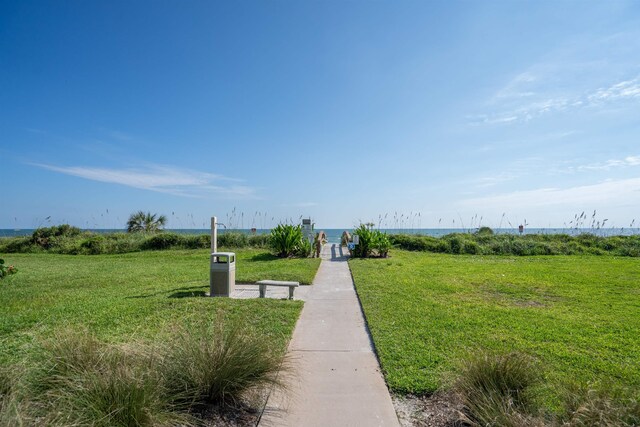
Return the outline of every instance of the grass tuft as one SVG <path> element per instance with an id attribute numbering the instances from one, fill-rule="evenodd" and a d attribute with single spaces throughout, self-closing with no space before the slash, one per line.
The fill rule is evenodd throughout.
<path id="1" fill-rule="evenodd" d="M 201 409 L 210 404 L 235 404 L 249 391 L 264 387 L 284 387 L 277 374 L 287 366 L 282 353 L 278 351 L 261 335 L 237 322 L 229 324 L 218 320 L 212 325 L 201 324 L 191 328 L 179 328 L 164 351 L 164 357 L 159 368 L 164 377 L 169 395 L 175 404 L 187 404 Z"/>
<path id="2" fill-rule="evenodd" d="M 569 427 L 588 427 L 592 426 L 613 427 L 628 427 L 640 425 L 640 401 L 636 392 L 635 396 L 623 389 L 609 387 L 605 389 L 574 385 L 568 387 L 564 395 L 564 409 L 563 414 L 559 419 L 557 425 Z"/>
<path id="3" fill-rule="evenodd" d="M 465 407 L 467 419 L 472 425 L 481 426 L 526 426 L 536 425 L 536 421 L 527 415 L 528 410 L 531 406 L 530 389 L 538 380 L 537 372 L 533 359 L 521 353 L 495 354 L 480 352 L 479 354 L 463 362 L 460 377 L 455 386 Z"/>
<path id="4" fill-rule="evenodd" d="M 55 333 L 54 338 L 45 342 L 41 361 L 27 387 L 31 400 L 27 406 L 31 416 L 45 420 L 47 425 L 137 426 L 156 426 L 181 424 L 190 425 L 189 416 L 178 412 L 164 399 L 162 382 L 154 369 L 153 354 L 138 345 L 135 352 L 101 343 L 85 331 L 65 331 Z"/>
<path id="5" fill-rule="evenodd" d="M 189 327 L 177 326 L 163 345 L 158 343 L 151 345 L 140 343 L 117 346 L 99 341 L 85 330 L 63 330 L 55 333 L 52 338 L 42 343 L 41 351 L 32 357 L 26 365 L 31 367 L 18 384 L 7 368 L 0 372 L 0 427 L 23 424 L 32 425 L 71 426 L 89 425 L 98 427 L 125 426 L 187 426 L 204 424 L 212 411 L 223 411 L 233 406 L 251 408 L 249 392 L 263 391 L 265 387 L 283 387 L 277 376 L 283 367 L 284 353 L 280 344 L 276 349 L 267 335 L 260 335 L 238 320 L 230 322 L 218 318 L 214 324 L 203 322 Z"/>

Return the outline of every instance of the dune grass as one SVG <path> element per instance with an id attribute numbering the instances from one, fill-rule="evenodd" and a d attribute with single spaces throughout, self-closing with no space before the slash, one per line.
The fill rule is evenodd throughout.
<path id="1" fill-rule="evenodd" d="M 393 250 L 391 259 L 351 259 L 350 264 L 357 288 L 388 384 L 394 392 L 425 394 L 444 388 L 452 378 L 461 375 L 460 362 L 483 350 L 500 353 L 519 352 L 535 359 L 543 379 L 535 389 L 537 400 L 550 408 L 558 404 L 563 387 L 574 382 L 580 385 L 601 384 L 636 390 L 640 389 L 640 317 L 640 268 L 637 259 L 607 256 L 542 256 L 532 257 L 444 255 Z"/>
<path id="2" fill-rule="evenodd" d="M 221 313 L 229 319 L 240 318 L 284 345 L 288 339 L 303 303 L 268 299 L 242 300 L 202 297 L 208 289 L 209 275 L 209 256 L 207 250 L 171 250 L 112 255 L 11 254 L 3 256 L 8 262 L 19 267 L 19 273 L 0 282 L 0 364 L 21 360 L 30 351 L 35 338 L 48 335 L 59 328 L 71 325 L 83 325 L 99 338 L 112 342 L 124 342 L 136 338 L 152 338 L 167 325 L 177 321 L 185 325 L 204 319 L 214 322 L 217 315 Z M 242 249 L 237 251 L 237 282 L 250 282 L 261 279 L 294 280 L 310 284 L 320 263 L 318 259 L 278 259 L 263 250 Z"/>

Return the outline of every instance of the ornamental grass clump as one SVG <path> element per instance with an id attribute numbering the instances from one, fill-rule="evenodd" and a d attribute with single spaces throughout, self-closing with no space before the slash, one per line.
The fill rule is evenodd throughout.
<path id="1" fill-rule="evenodd" d="M 588 427 L 592 426 L 613 427 L 628 427 L 640 425 L 640 394 L 636 390 L 635 395 L 627 390 L 613 387 L 589 387 L 577 385 L 570 385 L 564 392 L 564 412 L 556 421 L 556 425 L 570 427 Z"/>
<path id="2" fill-rule="evenodd" d="M 158 369 L 162 374 L 166 388 L 166 392 L 172 404 L 200 409 L 212 404 L 222 405 L 235 404 L 248 392 L 266 387 L 283 387 L 277 373 L 286 368 L 283 355 L 272 347 L 265 336 L 259 335 L 240 322 L 230 323 L 219 320 L 212 325 L 203 323 L 189 328 L 178 328 L 166 346 L 157 350 L 162 356 Z"/>
<path id="3" fill-rule="evenodd" d="M 463 362 L 459 379 L 455 385 L 455 389 L 458 393 L 464 406 L 466 419 L 472 426 L 511 426 L 516 427 L 542 425 L 529 413 L 532 405 L 530 389 L 539 379 L 536 367 L 531 358 L 521 353 L 495 354 L 482 352 Z"/>
<path id="4" fill-rule="evenodd" d="M 192 325 L 188 328 L 180 326 L 155 344 L 135 342 L 124 345 L 107 344 L 98 340 L 85 330 L 63 330 L 42 343 L 39 350 L 23 365 L 29 368 L 18 378 L 7 369 L 0 370 L 0 427 L 18 425 L 77 426 L 178 426 L 207 425 L 207 417 L 218 408 L 245 401 L 249 393 L 265 387 L 282 386 L 277 373 L 286 366 L 283 353 L 272 346 L 267 336 L 259 335 L 240 321 L 231 323 L 218 319 L 214 324 L 204 323 Z"/>
<path id="5" fill-rule="evenodd" d="M 51 339 L 43 343 L 42 351 L 34 362 L 34 368 L 25 375 L 19 397 L 22 417 L 34 423 L 45 425 L 139 426 L 190 425 L 190 415 L 175 410 L 166 400 L 161 377 L 153 368 L 155 356 L 142 346 L 126 348 L 109 345 L 101 342 L 85 331 L 64 330 L 55 334 Z"/>

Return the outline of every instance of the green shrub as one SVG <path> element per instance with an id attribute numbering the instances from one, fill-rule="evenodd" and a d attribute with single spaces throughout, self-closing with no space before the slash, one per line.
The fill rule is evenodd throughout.
<path id="1" fill-rule="evenodd" d="M 238 232 L 226 232 L 224 233 L 218 234 L 218 246 L 230 248 L 242 248 L 248 246 L 248 237 L 246 234 Z"/>
<path id="2" fill-rule="evenodd" d="M 494 232 L 490 227 L 486 226 L 481 226 L 476 232 L 476 234 L 481 236 L 484 235 L 494 235 Z"/>
<path id="3" fill-rule="evenodd" d="M 80 246 L 85 253 L 92 254 L 101 254 L 105 252 L 105 244 L 106 240 L 103 236 L 97 235 L 89 237 L 81 242 Z"/>
<path id="4" fill-rule="evenodd" d="M 465 240 L 464 242 L 463 249 L 464 253 L 469 254 L 476 254 L 480 253 L 480 246 L 475 241 L 471 240 Z"/>
<path id="5" fill-rule="evenodd" d="M 353 231 L 353 235 L 358 235 L 358 243 L 351 252 L 351 255 L 357 258 L 366 258 L 371 256 L 373 251 L 373 247 L 374 239 L 373 230 L 364 224 L 360 224 L 358 228 Z"/>
<path id="6" fill-rule="evenodd" d="M 34 244 L 46 249 L 50 248 L 52 246 L 62 238 L 66 238 L 78 236 L 82 232 L 79 228 L 65 224 L 61 225 L 36 229 L 32 234 L 31 241 Z"/>
<path id="7" fill-rule="evenodd" d="M 203 234 L 199 235 L 185 235 L 181 236 L 182 238 L 182 246 L 187 249 L 197 249 L 210 248 L 211 239 L 210 235 Z"/>
<path id="8" fill-rule="evenodd" d="M 179 246 L 182 242 L 182 236 L 175 233 L 159 233 L 146 238 L 142 243 L 141 248 L 143 250 L 162 250 L 172 248 Z"/>
<path id="9" fill-rule="evenodd" d="M 303 245 L 305 245 L 305 239 L 300 225 L 279 224 L 271 230 L 270 241 L 270 245 L 278 257 L 289 257 L 300 254 L 303 250 Z"/>
<path id="10" fill-rule="evenodd" d="M 250 235 L 248 239 L 248 246 L 252 247 L 261 248 L 265 248 L 269 246 L 270 242 L 270 236 L 267 234 L 257 234 L 255 235 Z"/>
<path id="11" fill-rule="evenodd" d="M 379 230 L 373 229 L 365 224 L 361 224 L 353 231 L 353 235 L 358 235 L 358 243 L 351 252 L 352 256 L 359 258 L 366 258 L 376 255 L 380 257 L 387 257 L 390 248 L 392 244 L 390 238 L 384 233 Z"/>
<path id="12" fill-rule="evenodd" d="M 378 230 L 374 230 L 373 248 L 377 251 L 378 255 L 383 258 L 386 258 L 391 247 L 391 242 L 387 235 Z"/>
<path id="13" fill-rule="evenodd" d="M 2 238 L 0 240 L 0 253 L 28 253 L 33 252 L 41 248 L 36 249 L 32 246 L 31 237 L 25 236 L 24 237 Z"/>
<path id="14" fill-rule="evenodd" d="M 441 252 L 457 254 L 514 255 L 522 256 L 541 255 L 567 255 L 580 254 L 601 255 L 605 254 L 640 257 L 640 236 L 621 236 L 601 237 L 588 234 L 583 234 L 574 237 L 564 234 L 534 234 L 528 235 L 492 234 L 487 230 L 472 233 L 454 233 L 438 238 L 427 236 L 411 235 L 389 235 L 390 240 L 393 245 L 402 249 L 416 251 Z"/>
<path id="15" fill-rule="evenodd" d="M 303 238 L 295 255 L 301 258 L 307 258 L 311 256 L 313 251 L 313 246 L 311 242 L 307 239 Z"/>
<path id="16" fill-rule="evenodd" d="M 448 238 L 449 246 L 449 252 L 453 254 L 459 254 L 463 253 L 464 242 L 463 241 L 461 237 L 457 236 L 452 236 Z"/>

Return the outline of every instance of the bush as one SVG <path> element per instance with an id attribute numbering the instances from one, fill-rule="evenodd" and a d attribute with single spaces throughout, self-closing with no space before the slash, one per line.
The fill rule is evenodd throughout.
<path id="1" fill-rule="evenodd" d="M 261 248 L 265 248 L 269 246 L 270 242 L 270 236 L 267 234 L 257 234 L 255 235 L 250 235 L 248 239 L 248 246 L 252 247 Z"/>
<path id="2" fill-rule="evenodd" d="M 218 235 L 218 246 L 226 247 L 231 248 L 240 248 L 248 246 L 248 237 L 246 234 L 238 232 L 226 232 Z"/>
<path id="3" fill-rule="evenodd" d="M 270 245 L 278 257 L 291 257 L 304 252 L 305 239 L 300 225 L 294 225 L 280 224 L 271 230 L 270 241 Z"/>
<path id="4" fill-rule="evenodd" d="M 28 253 L 34 251 L 31 240 L 31 237 L 25 236 L 24 237 L 4 238 L 0 238 L 0 253 Z"/>
<path id="5" fill-rule="evenodd" d="M 455 254 L 461 254 L 463 251 L 464 244 L 462 238 L 458 236 L 453 236 L 448 239 L 449 243 L 449 247 L 450 253 Z"/>
<path id="6" fill-rule="evenodd" d="M 36 229 L 32 235 L 31 242 L 45 249 L 49 248 L 62 238 L 74 237 L 80 235 L 82 231 L 78 228 L 65 223 L 61 225 Z"/>
<path id="7" fill-rule="evenodd" d="M 494 233 L 494 232 L 491 228 L 486 226 L 481 226 L 476 232 L 476 234 L 481 236 L 486 235 L 493 235 Z"/>
<path id="8" fill-rule="evenodd" d="M 106 239 L 102 236 L 98 235 L 94 235 L 81 242 L 80 246 L 85 253 L 92 254 L 100 254 L 105 252 L 105 243 Z"/>
<path id="9" fill-rule="evenodd" d="M 374 230 L 374 236 L 373 247 L 377 252 L 379 257 L 386 258 L 391 247 L 391 242 L 387 235 L 378 230 Z"/>
<path id="10" fill-rule="evenodd" d="M 210 248 L 210 244 L 211 240 L 210 235 L 202 234 L 200 235 L 182 235 L 182 246 L 187 249 L 197 249 Z"/>
<path id="11" fill-rule="evenodd" d="M 515 235 L 509 234 L 492 234 L 486 226 L 475 233 L 455 233 L 446 235 L 440 238 L 416 235 L 389 235 L 390 240 L 393 245 L 402 249 L 414 251 L 442 252 L 456 254 L 516 255 L 520 256 L 543 255 L 571 255 L 576 254 L 633 256 L 640 257 L 640 236 L 621 236 L 601 237 L 588 234 L 584 234 L 574 237 L 564 234 L 553 235 L 549 234 Z"/>
<path id="12" fill-rule="evenodd" d="M 179 246 L 182 242 L 182 236 L 174 233 L 160 233 L 151 236 L 147 238 L 142 242 L 141 249 L 144 250 L 162 250 L 172 248 Z"/>
<path id="13" fill-rule="evenodd" d="M 387 257 L 389 249 L 391 248 L 391 241 L 387 235 L 379 230 L 373 229 L 364 224 L 360 224 L 360 226 L 354 230 L 353 235 L 358 235 L 358 243 L 351 252 L 352 256 L 360 258 L 365 258 L 373 256 L 374 254 L 381 257 Z"/>
<path id="14" fill-rule="evenodd" d="M 313 246 L 311 242 L 307 239 L 303 238 L 301 242 L 298 250 L 295 255 L 298 257 L 305 258 L 312 256 L 313 250 Z"/>

